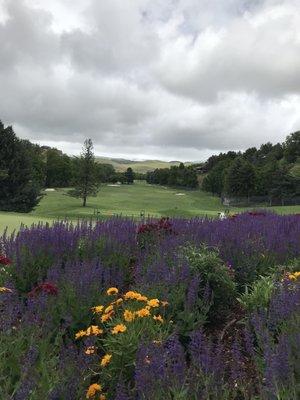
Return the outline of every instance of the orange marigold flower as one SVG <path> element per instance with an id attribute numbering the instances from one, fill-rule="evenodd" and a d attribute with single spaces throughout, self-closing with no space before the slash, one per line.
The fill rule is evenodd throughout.
<path id="1" fill-rule="evenodd" d="M 157 299 L 152 299 L 148 301 L 147 304 L 151 307 L 156 308 L 154 307 L 159 307 L 159 300 Z"/>
<path id="2" fill-rule="evenodd" d="M 125 310 L 123 315 L 126 322 L 132 322 L 134 320 L 135 316 L 135 314 L 129 310 L 125 309 L 127 310 Z"/>
<path id="3" fill-rule="evenodd" d="M 99 305 L 99 306 L 92 307 L 91 309 L 93 312 L 94 313 L 102 313 L 102 312 L 104 308 L 104 306 L 103 305 Z"/>
<path id="4" fill-rule="evenodd" d="M 153 316 L 153 318 L 155 321 L 159 321 L 159 322 L 163 323 L 164 321 L 161 315 L 157 315 L 159 316 Z"/>
<path id="5" fill-rule="evenodd" d="M 116 287 L 112 287 L 107 290 L 107 295 L 113 295 L 118 294 L 118 289 Z"/>
<path id="6" fill-rule="evenodd" d="M 116 334 L 125 332 L 127 329 L 125 325 L 123 324 L 119 324 L 115 326 L 111 331 L 112 334 Z"/>
<path id="7" fill-rule="evenodd" d="M 86 336 L 86 331 L 82 330 L 78 331 L 75 335 L 75 339 L 78 339 L 84 336 Z"/>
<path id="8" fill-rule="evenodd" d="M 86 331 L 86 335 L 89 336 L 94 336 L 99 335 L 103 333 L 103 330 L 101 329 L 96 325 L 91 325 L 93 326 L 88 327 Z"/>
<path id="9" fill-rule="evenodd" d="M 143 308 L 143 309 L 136 311 L 136 315 L 139 317 L 144 318 L 142 317 L 146 317 L 150 315 L 150 311 L 146 308 Z"/>
<path id="10" fill-rule="evenodd" d="M 101 321 L 102 323 L 106 322 L 112 318 L 113 312 L 110 312 L 110 313 L 102 315 L 101 317 Z"/>
<path id="11" fill-rule="evenodd" d="M 112 310 L 113 312 L 113 305 L 109 305 L 109 306 L 105 308 L 104 313 L 106 314 L 111 312 Z"/>
<path id="12" fill-rule="evenodd" d="M 9 288 L 4 287 L 0 287 L 0 292 L 3 293 L 12 293 L 13 291 Z"/>
<path id="13" fill-rule="evenodd" d="M 113 355 L 107 354 L 103 356 L 100 363 L 102 367 L 105 367 L 110 361 L 112 356 Z"/>
<path id="14" fill-rule="evenodd" d="M 87 392 L 86 397 L 88 399 L 95 396 L 98 391 L 99 393 L 102 389 L 101 385 L 95 383 L 95 384 L 90 385 Z"/>
<path id="15" fill-rule="evenodd" d="M 90 355 L 90 354 L 94 354 L 95 352 L 95 348 L 94 346 L 90 346 L 86 348 L 88 349 L 85 350 L 85 354 Z"/>

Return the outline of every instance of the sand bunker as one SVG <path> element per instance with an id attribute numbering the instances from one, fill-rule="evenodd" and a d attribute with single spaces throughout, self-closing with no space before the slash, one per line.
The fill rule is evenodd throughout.
<path id="1" fill-rule="evenodd" d="M 119 187 L 122 185 L 118 184 L 109 184 L 106 186 L 113 187 Z"/>
<path id="2" fill-rule="evenodd" d="M 181 196 L 185 196 L 187 194 L 183 193 L 177 193 L 174 195 Z"/>

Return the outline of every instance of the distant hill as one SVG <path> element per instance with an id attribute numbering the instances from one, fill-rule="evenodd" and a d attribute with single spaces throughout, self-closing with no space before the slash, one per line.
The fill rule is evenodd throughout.
<path id="1" fill-rule="evenodd" d="M 115 170 L 119 172 L 124 172 L 130 166 L 135 172 L 144 173 L 155 170 L 157 168 L 169 168 L 174 165 L 176 166 L 180 164 L 180 161 L 175 161 L 165 162 L 167 161 L 154 160 L 136 161 L 118 158 L 96 157 L 97 162 L 102 163 L 110 164 L 114 166 Z M 185 165 L 189 165 L 192 163 L 185 163 Z"/>

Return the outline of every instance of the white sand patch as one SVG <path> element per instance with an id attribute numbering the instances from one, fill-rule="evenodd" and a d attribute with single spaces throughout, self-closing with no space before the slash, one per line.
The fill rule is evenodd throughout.
<path id="1" fill-rule="evenodd" d="M 174 195 L 181 196 L 185 196 L 187 194 L 183 193 L 177 193 Z"/>
<path id="2" fill-rule="evenodd" d="M 113 187 L 119 187 L 122 185 L 118 184 L 109 184 L 106 186 Z"/>
<path id="3" fill-rule="evenodd" d="M 53 188 L 47 188 L 46 187 L 45 192 L 52 192 L 57 191 Z"/>

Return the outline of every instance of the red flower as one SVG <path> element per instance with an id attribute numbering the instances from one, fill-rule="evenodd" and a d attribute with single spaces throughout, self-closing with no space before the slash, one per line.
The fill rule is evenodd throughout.
<path id="1" fill-rule="evenodd" d="M 3 255 L 0 255 L 0 264 L 5 265 L 9 265 L 13 262 L 11 260 Z"/>
<path id="2" fill-rule="evenodd" d="M 45 282 L 45 283 L 40 284 L 37 286 L 30 292 L 27 294 L 31 297 L 33 297 L 37 295 L 42 292 L 51 295 L 57 295 L 58 293 L 58 289 L 54 284 L 49 282 Z"/>

